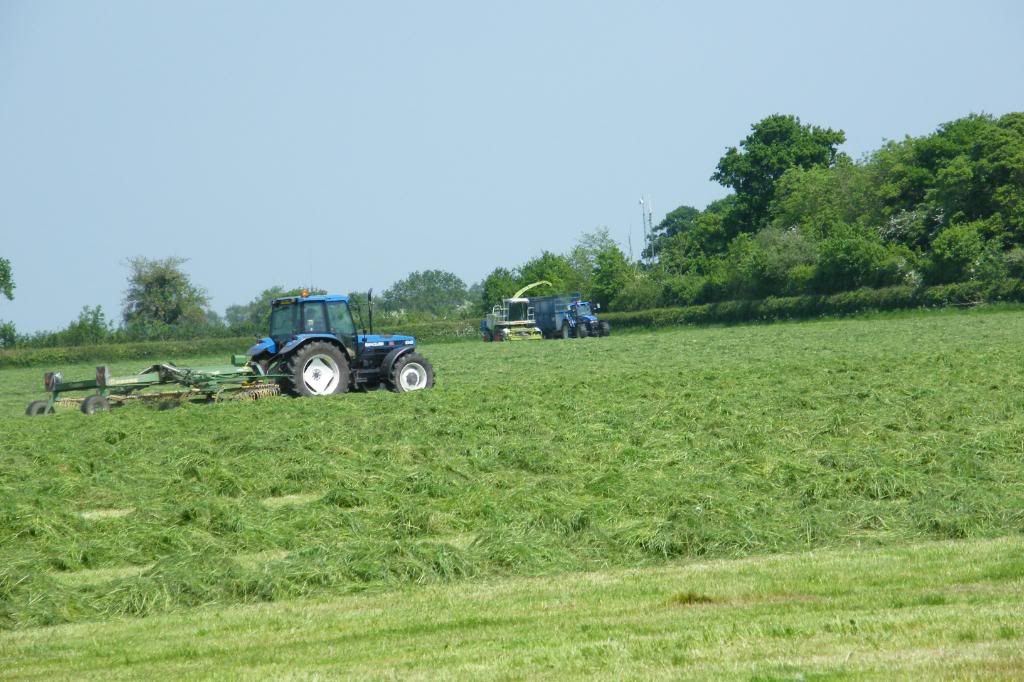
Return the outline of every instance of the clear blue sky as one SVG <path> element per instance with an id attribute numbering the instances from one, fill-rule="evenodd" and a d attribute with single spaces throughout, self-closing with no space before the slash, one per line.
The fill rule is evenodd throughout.
<path id="1" fill-rule="evenodd" d="M 656 221 L 682 203 L 701 208 L 726 191 L 708 179 L 719 157 L 765 115 L 784 113 L 847 132 L 846 152 L 856 158 L 893 139 L 929 133 L 939 124 L 973 112 L 1024 111 L 1024 10 L 1019 2 L 650 2 L 175 2 L 0 0 L 0 255 L 13 262 L 16 300 L 0 299 L 0 315 L 24 332 L 65 327 L 84 305 L 99 305 L 119 319 L 129 257 L 184 257 L 192 281 L 208 290 L 215 310 L 250 300 L 268 286 L 313 284 L 334 291 L 386 287 L 414 270 L 445 269 L 472 283 L 500 265 L 514 267 L 544 250 L 567 251 L 582 233 L 605 225 L 625 249 L 630 230 L 635 252 L 641 247 L 640 194 L 653 197 Z"/>

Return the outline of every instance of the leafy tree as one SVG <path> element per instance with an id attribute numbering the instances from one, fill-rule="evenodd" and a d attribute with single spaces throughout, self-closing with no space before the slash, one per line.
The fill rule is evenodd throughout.
<path id="1" fill-rule="evenodd" d="M 201 325 L 206 319 L 205 309 L 208 304 L 208 298 L 204 290 L 193 285 L 181 267 L 188 260 L 177 257 L 171 257 L 160 260 L 150 260 L 143 257 L 135 257 L 128 262 L 131 272 L 128 279 L 128 287 L 123 302 L 123 318 L 126 326 L 155 324 L 170 326 L 184 324 Z"/>
<path id="2" fill-rule="evenodd" d="M 761 298 L 773 295 L 802 293 L 818 259 L 817 245 L 796 229 L 769 228 L 754 235 L 739 235 L 730 246 L 729 253 L 723 262 L 727 279 L 724 283 L 724 288 L 731 296 L 739 298 Z"/>
<path id="3" fill-rule="evenodd" d="M 618 311 L 641 310 L 659 306 L 661 302 L 662 285 L 648 273 L 640 273 L 637 277 L 626 283 L 622 290 L 618 292 L 609 304 L 610 308 Z"/>
<path id="4" fill-rule="evenodd" d="M 653 230 L 648 236 L 648 242 L 642 252 L 643 257 L 650 258 L 657 256 L 668 239 L 679 233 L 693 233 L 697 220 L 701 213 L 698 209 L 685 205 L 679 207 L 668 213 L 665 217 Z"/>
<path id="5" fill-rule="evenodd" d="M 467 312 L 477 312 L 482 306 L 482 302 L 484 295 L 483 281 L 482 280 L 471 285 L 467 289 Z"/>
<path id="6" fill-rule="evenodd" d="M 709 261 L 715 256 L 726 252 L 730 239 L 727 232 L 726 222 L 736 207 L 736 198 L 734 194 L 710 203 L 693 221 L 689 229 L 682 229 L 663 239 L 659 252 L 659 266 L 667 275 L 684 275 L 688 273 L 707 274 Z"/>
<path id="7" fill-rule="evenodd" d="M 566 291 L 581 292 L 585 298 L 592 298 L 595 273 L 599 254 L 611 250 L 619 250 L 618 244 L 611 238 L 609 231 L 606 227 L 600 227 L 591 232 L 586 232 L 582 234 L 576 244 L 566 257 L 575 275 L 564 283 Z M 530 283 L 524 280 L 524 284 Z"/>
<path id="8" fill-rule="evenodd" d="M 483 281 L 481 286 L 482 290 L 481 299 L 484 312 L 489 312 L 494 305 L 500 303 L 503 299 L 508 297 L 519 288 L 519 278 L 514 271 L 499 266 L 489 274 Z"/>
<path id="9" fill-rule="evenodd" d="M 404 310 L 408 312 L 426 313 L 437 316 L 451 315 L 467 301 L 467 289 L 464 281 L 452 273 L 439 270 L 427 270 L 422 272 L 414 272 L 404 279 L 397 282 L 384 292 L 382 296 L 385 306 L 391 310 Z"/>
<path id="10" fill-rule="evenodd" d="M 932 246 L 930 267 L 928 269 L 928 280 L 933 283 L 947 283 L 973 279 L 977 273 L 986 249 L 985 242 L 979 231 L 979 225 L 975 223 L 949 226 L 934 239 Z"/>
<path id="11" fill-rule="evenodd" d="M 15 286 L 13 279 L 10 261 L 0 257 L 0 292 L 9 300 L 13 300 L 13 293 Z"/>
<path id="12" fill-rule="evenodd" d="M 727 223 L 730 236 L 742 232 L 754 232 L 767 225 L 769 215 L 768 210 L 775 193 L 775 185 L 785 172 L 793 168 L 829 167 L 835 164 L 838 156 L 837 147 L 845 141 L 844 131 L 802 124 L 796 116 L 775 114 L 753 125 L 751 134 L 741 141 L 739 147 L 731 147 L 720 160 L 711 178 L 723 185 L 735 189 L 737 204 Z"/>
<path id="13" fill-rule="evenodd" d="M 15 327 L 13 323 L 0 320 L 0 348 L 10 348 L 16 345 L 18 337 Z"/>
<path id="14" fill-rule="evenodd" d="M 836 228 L 831 236 L 823 241 L 819 248 L 819 257 L 814 283 L 819 292 L 828 293 L 851 290 L 863 287 L 874 287 L 895 284 L 898 280 L 900 271 L 898 258 L 885 247 L 876 233 L 849 226 L 842 229 Z"/>
<path id="15" fill-rule="evenodd" d="M 829 235 L 833 226 L 844 224 L 858 224 L 866 227 L 881 225 L 884 221 L 876 178 L 869 167 L 856 164 L 845 157 L 840 157 L 834 167 L 793 168 L 784 173 L 776 184 L 775 197 L 771 205 L 772 226 L 782 230 L 798 228 L 813 239 L 822 239 Z"/>
<path id="16" fill-rule="evenodd" d="M 634 271 L 621 249 L 616 244 L 612 243 L 605 246 L 596 254 L 593 278 L 593 285 L 590 297 L 605 307 L 619 294 L 634 277 Z"/>
<path id="17" fill-rule="evenodd" d="M 564 292 L 570 289 L 576 278 L 576 273 L 571 263 L 567 257 L 544 250 L 540 256 L 530 260 L 519 269 L 519 280 L 522 284 L 520 286 L 542 280 L 550 282 L 555 292 Z M 541 295 L 536 290 L 533 295 Z"/>
<path id="18" fill-rule="evenodd" d="M 930 248 L 931 240 L 950 225 L 985 221 L 979 228 L 983 237 L 998 240 L 1003 247 L 1024 243 L 1024 113 L 1017 112 L 996 119 L 987 115 L 971 115 L 942 125 L 931 135 L 888 143 L 870 157 L 869 164 L 880 179 L 882 207 L 892 224 L 886 227 L 887 237 L 922 251 Z"/>
<path id="19" fill-rule="evenodd" d="M 101 305 L 96 307 L 84 306 L 81 310 L 77 319 L 69 324 L 67 328 L 57 334 L 59 344 L 72 346 L 87 345 L 101 343 L 108 340 L 113 331 L 113 323 L 107 319 Z"/>
<path id="20" fill-rule="evenodd" d="M 15 287 L 10 263 L 8 259 L 0 258 L 0 292 L 9 300 L 13 300 L 13 292 Z M 0 348 L 5 348 L 14 346 L 17 340 L 17 334 L 14 324 L 0 319 Z"/>
<path id="21" fill-rule="evenodd" d="M 303 291 L 308 291 L 312 295 L 319 295 L 326 294 L 326 290 L 320 289 L 297 288 L 287 289 L 280 286 L 274 286 L 264 290 L 249 303 L 229 306 L 225 312 L 225 323 L 234 330 L 257 333 L 265 333 L 268 328 L 271 309 L 271 303 L 274 299 L 301 295 Z"/>

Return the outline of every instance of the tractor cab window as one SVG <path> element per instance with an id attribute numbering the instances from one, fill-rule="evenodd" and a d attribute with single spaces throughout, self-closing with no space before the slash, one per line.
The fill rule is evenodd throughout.
<path id="1" fill-rule="evenodd" d="M 289 338 L 297 332 L 296 314 L 299 306 L 291 304 L 274 306 L 271 313 L 270 328 L 270 335 L 276 342 L 280 343 Z"/>
<path id="2" fill-rule="evenodd" d="M 303 305 L 302 326 L 302 331 L 306 333 L 327 332 L 327 327 L 323 302 L 308 302 Z"/>
<path id="3" fill-rule="evenodd" d="M 588 316 L 592 314 L 589 303 L 585 302 L 575 304 L 577 315 L 584 316 Z"/>
<path id="4" fill-rule="evenodd" d="M 343 301 L 332 301 L 327 304 L 330 327 L 333 332 L 339 336 L 354 336 L 356 332 L 356 328 L 347 303 Z"/>

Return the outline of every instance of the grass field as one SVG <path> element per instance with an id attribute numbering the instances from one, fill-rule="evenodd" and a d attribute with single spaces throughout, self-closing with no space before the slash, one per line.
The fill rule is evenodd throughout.
<path id="1" fill-rule="evenodd" d="M 470 582 L 398 589 L 379 593 L 241 607 L 212 606 L 157 617 L 29 629 L 0 635 L 0 662 L 7 678 L 29 679 L 336 678 L 620 679 L 942 679 L 1019 679 L 1024 667 L 1024 604 L 1021 600 L 1024 542 L 1017 540 L 961 540 L 863 550 L 847 549 L 695 563 L 675 562 L 663 567 Z"/>
<path id="2" fill-rule="evenodd" d="M 1024 528 L 1024 368 L 1021 361 L 1023 313 L 972 311 L 871 319 L 669 331 L 540 344 L 447 344 L 423 349 L 438 369 L 437 390 L 400 396 L 382 392 L 315 400 L 274 399 L 160 410 L 134 405 L 90 418 L 70 410 L 45 419 L 21 416 L 27 401 L 40 396 L 42 368 L 0 371 L 5 390 L 0 399 L 0 627 L 0 650 L 12 651 L 4 668 L 26 676 L 150 669 L 173 675 L 209 660 L 208 674 L 228 675 L 243 648 L 281 636 L 304 651 L 280 664 L 270 651 L 256 669 L 268 674 L 350 670 L 428 676 L 443 659 L 452 675 L 513 675 L 603 674 L 609 676 L 784 675 L 807 671 L 884 675 L 889 666 L 913 675 L 929 669 L 927 651 L 955 666 L 933 668 L 952 675 L 986 661 L 985 676 L 1021 675 L 1020 587 L 1020 535 Z M 530 605 L 594 582 L 625 585 L 611 596 L 583 588 L 564 628 L 590 622 L 594 635 L 556 647 L 560 616 L 530 621 Z M 840 627 L 843 613 L 867 613 L 893 626 L 863 637 Z M 475 653 L 450 658 L 435 651 L 437 618 Z M 748 632 L 752 618 L 771 617 L 779 607 L 780 634 Z M 668 650 L 636 656 L 651 610 L 650 635 Z M 713 612 L 714 642 L 696 646 L 689 639 Z M 743 594 L 789 594 L 814 597 L 770 600 L 763 612 Z M 666 599 L 681 600 L 679 624 L 654 608 Z M 193 633 L 229 629 L 230 646 Z M 152 358 L 191 364 L 223 364 L 223 359 Z M 99 651 L 87 636 L 98 628 L 110 635 Z M 129 654 L 139 641 L 147 641 L 138 669 Z M 350 633 L 336 641 L 316 637 L 325 628 Z M 62 368 L 69 379 L 93 373 L 88 367 Z M 688 587 L 684 575 L 722 577 Z M 334 652 L 305 656 L 319 641 Z M 420 614 L 435 599 L 444 606 L 440 613 Z"/>

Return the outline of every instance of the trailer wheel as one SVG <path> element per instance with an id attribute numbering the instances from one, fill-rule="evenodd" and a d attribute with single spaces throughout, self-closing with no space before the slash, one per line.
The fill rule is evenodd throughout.
<path id="1" fill-rule="evenodd" d="M 561 339 L 571 339 L 572 335 L 568 322 L 563 322 L 561 330 Z"/>
<path id="2" fill-rule="evenodd" d="M 48 400 L 38 400 L 32 402 L 27 406 L 25 414 L 29 416 L 37 416 L 54 413 L 54 408 L 49 406 Z"/>
<path id="3" fill-rule="evenodd" d="M 610 324 L 606 321 L 600 321 L 600 331 L 602 336 L 610 336 Z"/>
<path id="4" fill-rule="evenodd" d="M 576 328 L 577 337 L 581 339 L 585 338 L 589 335 L 589 331 L 585 323 L 577 323 Z"/>
<path id="5" fill-rule="evenodd" d="M 98 395 L 90 395 L 83 400 L 80 407 L 81 411 L 87 415 L 91 415 L 100 412 L 108 411 L 111 406 L 109 401 L 104 396 Z"/>
<path id="6" fill-rule="evenodd" d="M 399 358 L 394 364 L 389 380 L 389 387 L 394 391 L 399 393 L 425 389 L 433 387 L 434 383 L 434 371 L 430 362 L 418 354 L 414 353 L 408 353 Z"/>
<path id="7" fill-rule="evenodd" d="M 291 391 L 298 396 L 317 396 L 344 393 L 349 389 L 350 372 L 347 359 L 340 349 L 328 343 L 314 342 L 303 347 L 292 356 L 287 373 L 292 377 L 289 382 Z"/>

